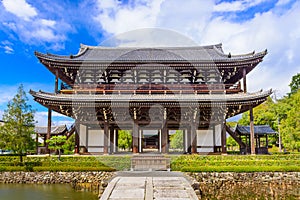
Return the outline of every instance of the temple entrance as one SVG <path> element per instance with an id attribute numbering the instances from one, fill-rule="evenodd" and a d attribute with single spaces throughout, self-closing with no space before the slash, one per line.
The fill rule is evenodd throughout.
<path id="1" fill-rule="evenodd" d="M 169 130 L 169 152 L 178 153 L 183 153 L 185 150 L 185 139 L 184 137 L 185 135 L 183 130 Z"/>
<path id="2" fill-rule="evenodd" d="M 140 147 L 139 152 L 150 153 L 157 153 L 161 151 L 160 144 L 160 137 L 159 130 L 141 130 L 140 133 L 141 134 L 140 141 Z"/>
<path id="3" fill-rule="evenodd" d="M 117 133 L 117 140 L 116 140 L 118 152 L 131 153 L 132 151 L 132 130 L 118 130 Z"/>

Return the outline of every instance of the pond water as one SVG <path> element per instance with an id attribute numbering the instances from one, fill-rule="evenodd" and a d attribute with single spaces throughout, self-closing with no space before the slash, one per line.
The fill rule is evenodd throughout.
<path id="1" fill-rule="evenodd" d="M 0 184 L 0 200 L 69 200 L 98 200 L 97 195 L 90 192 L 75 191 L 70 185 L 66 184 L 54 184 L 50 185 L 42 184 Z"/>

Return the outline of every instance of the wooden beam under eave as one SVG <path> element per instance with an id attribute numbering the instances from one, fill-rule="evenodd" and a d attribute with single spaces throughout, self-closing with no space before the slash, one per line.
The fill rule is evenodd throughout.
<path id="1" fill-rule="evenodd" d="M 250 137 L 251 155 L 255 155 L 255 140 L 254 131 L 254 127 L 253 112 L 253 108 L 254 107 L 250 106 L 250 111 L 249 109 L 250 113 Z"/>
<path id="2" fill-rule="evenodd" d="M 246 75 L 247 71 L 246 73 L 246 67 L 244 67 L 243 70 L 243 87 L 244 93 L 247 93 L 247 86 Z"/>
<path id="3" fill-rule="evenodd" d="M 49 107 L 48 109 L 48 118 L 47 131 L 46 140 L 50 139 L 51 135 L 51 131 L 52 115 L 52 111 Z M 46 153 L 50 154 L 50 149 L 48 148 L 48 144 L 46 141 L 45 145 L 46 143 Z"/>

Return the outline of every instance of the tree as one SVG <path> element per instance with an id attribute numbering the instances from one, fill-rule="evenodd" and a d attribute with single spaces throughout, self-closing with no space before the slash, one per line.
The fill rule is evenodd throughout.
<path id="1" fill-rule="evenodd" d="M 292 80 L 290 84 L 289 83 L 290 88 L 291 92 L 290 90 L 289 96 L 295 93 L 299 90 L 300 86 L 300 73 L 297 74 L 292 77 Z"/>
<path id="2" fill-rule="evenodd" d="M 176 130 L 175 134 L 171 135 L 170 138 L 170 148 L 175 149 L 183 149 L 183 131 L 179 130 Z"/>
<path id="3" fill-rule="evenodd" d="M 58 151 L 59 155 L 58 160 L 60 160 L 61 155 L 61 151 L 65 146 L 66 141 L 67 137 L 65 136 L 53 136 L 49 139 L 45 141 L 48 143 L 48 148 L 52 150 Z"/>
<path id="4" fill-rule="evenodd" d="M 275 108 L 276 105 L 270 97 L 268 97 L 266 102 L 265 102 L 258 106 L 253 109 L 254 117 L 254 124 L 257 125 L 264 125 L 268 124 L 269 125 L 275 130 L 277 130 L 277 120 Z M 238 124 L 246 126 L 250 124 L 250 122 L 249 111 L 246 112 L 242 114 L 242 118 L 238 121 Z"/>
<path id="5" fill-rule="evenodd" d="M 24 93 L 23 85 L 20 85 L 17 91 L 17 93 L 12 100 L 8 102 L 7 108 L 4 112 L 3 117 L 3 121 L 5 121 L 4 125 L 0 129 L 0 135 L 1 133 L 0 142 L 1 148 L 7 149 L 12 151 L 15 153 L 20 155 L 20 162 L 23 162 L 22 156 L 29 150 L 33 150 L 35 143 L 32 137 L 34 134 L 34 110 L 32 110 L 31 106 L 27 104 L 28 99 L 25 92 Z"/>
<path id="6" fill-rule="evenodd" d="M 74 153 L 75 145 L 75 134 L 72 134 L 66 141 L 64 145 L 63 146 L 63 150 L 64 154 L 72 154 Z"/>
<path id="7" fill-rule="evenodd" d="M 231 136 L 227 137 L 226 142 L 226 143 L 230 150 L 238 150 L 239 145 Z"/>
<path id="8" fill-rule="evenodd" d="M 288 97 L 286 97 L 281 101 L 279 105 L 283 108 L 284 108 L 285 113 L 282 117 L 281 121 L 280 128 L 282 135 L 282 140 L 284 147 L 288 149 L 289 150 L 296 151 L 294 150 L 300 151 L 300 114 L 299 110 L 300 104 L 300 90 L 297 91 L 297 92 L 293 94 Z"/>
<path id="9" fill-rule="evenodd" d="M 132 140 L 132 136 L 130 131 L 124 130 L 119 130 L 118 133 L 118 147 L 124 150 L 126 149 L 130 149 L 131 148 Z"/>

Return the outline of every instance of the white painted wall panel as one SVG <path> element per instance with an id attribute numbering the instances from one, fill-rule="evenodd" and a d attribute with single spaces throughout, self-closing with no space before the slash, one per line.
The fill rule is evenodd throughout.
<path id="1" fill-rule="evenodd" d="M 197 152 L 200 153 L 206 153 L 213 152 L 213 148 L 197 148 Z"/>
<path id="2" fill-rule="evenodd" d="M 83 125 L 80 124 L 80 132 L 79 136 L 80 140 L 80 146 L 86 146 L 86 138 L 87 140 L 86 135 L 86 129 L 87 127 Z"/>
<path id="3" fill-rule="evenodd" d="M 102 149 L 104 148 L 93 147 L 89 147 L 88 150 L 88 152 L 93 153 L 97 153 L 105 151 Z"/>
<path id="4" fill-rule="evenodd" d="M 102 130 L 89 130 L 88 135 L 88 146 L 103 146 L 104 144 L 104 131 Z"/>
<path id="5" fill-rule="evenodd" d="M 197 146 L 213 146 L 213 130 L 197 130 Z"/>
<path id="6" fill-rule="evenodd" d="M 221 124 L 216 126 L 215 127 L 215 142 L 216 146 L 221 146 Z"/>

